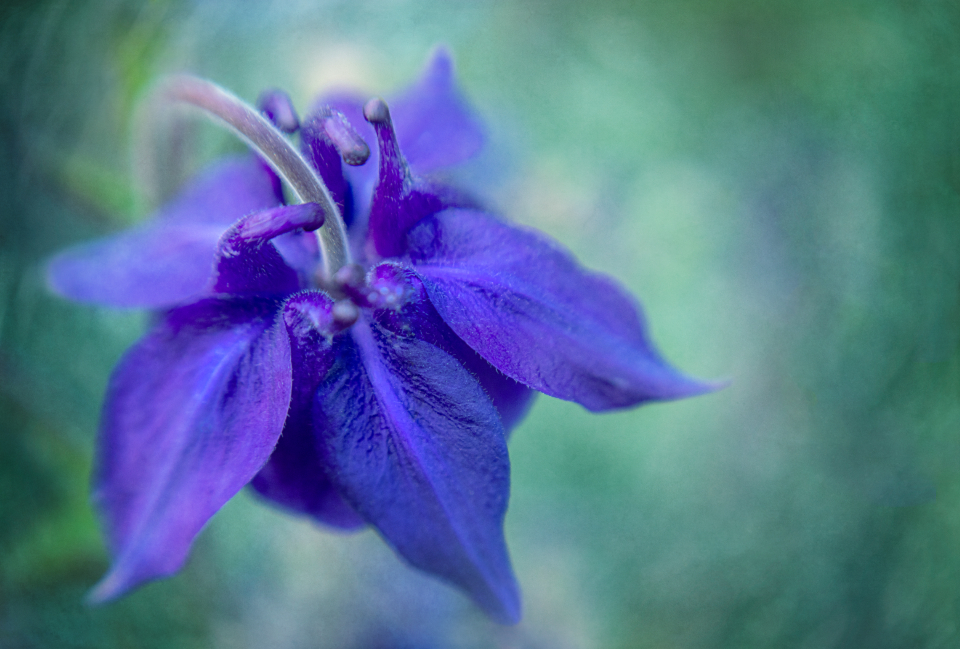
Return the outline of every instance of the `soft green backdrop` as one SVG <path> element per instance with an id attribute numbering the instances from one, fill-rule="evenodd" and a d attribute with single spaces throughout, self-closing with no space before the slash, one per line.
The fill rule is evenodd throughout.
<path id="1" fill-rule="evenodd" d="M 3 3 L 0 29 L 0 646 L 16 648 L 468 648 L 960 647 L 960 5 L 952 1 L 872 0 L 405 1 L 62 1 Z M 348 83 L 384 95 L 414 78 L 434 42 L 452 46 L 464 87 L 491 125 L 491 147 L 469 171 L 500 213 L 550 232 L 591 266 L 618 277 L 644 301 L 656 340 L 676 364 L 697 376 L 733 379 L 727 390 L 703 398 L 595 416 L 577 406 L 542 397 L 512 439 L 513 491 L 506 531 L 525 598 L 525 621 L 511 629 L 489 623 L 461 595 L 402 566 L 373 533 L 337 536 L 265 506 L 244 492 L 213 519 L 182 574 L 103 608 L 87 608 L 82 596 L 106 568 L 106 556 L 86 494 L 99 406 L 110 367 L 146 326 L 145 316 L 71 305 L 44 291 L 41 260 L 62 245 L 110 232 L 146 215 L 131 167 L 131 125 L 138 98 L 163 71 L 188 70 L 208 76 L 251 101 L 263 86 L 286 87 L 302 109 L 321 88 Z M 198 160 L 237 145 L 204 126 Z"/>

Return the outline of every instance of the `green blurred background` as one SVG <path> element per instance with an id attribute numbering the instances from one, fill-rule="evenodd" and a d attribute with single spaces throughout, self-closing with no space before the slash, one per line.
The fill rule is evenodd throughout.
<path id="1" fill-rule="evenodd" d="M 763 0 L 517 1 L 249 2 L 202 0 L 8 3 L 0 12 L 0 646 L 15 648 L 466 648 L 959 647 L 960 625 L 960 5 L 949 1 Z M 105 607 L 87 608 L 82 597 L 108 565 L 87 491 L 101 396 L 111 367 L 146 325 L 145 315 L 76 306 L 46 293 L 41 260 L 64 245 L 118 229 L 147 215 L 131 169 L 132 118 L 139 97 L 165 71 L 189 70 L 211 78 L 251 101 L 266 86 L 286 87 L 302 110 L 321 88 L 346 84 L 384 95 L 414 79 L 433 44 L 452 46 L 464 88 L 491 126 L 490 148 L 468 171 L 500 213 L 550 232 L 586 264 L 617 277 L 643 300 L 658 344 L 681 368 L 701 377 L 733 379 L 729 388 L 710 396 L 603 416 L 542 396 L 512 438 L 513 488 L 506 532 L 525 599 L 525 620 L 515 628 L 496 627 L 459 594 L 403 566 L 371 531 L 343 537 L 279 512 L 242 492 L 205 529 L 184 572 Z M 198 161 L 237 145 L 211 127 L 202 127 Z"/>

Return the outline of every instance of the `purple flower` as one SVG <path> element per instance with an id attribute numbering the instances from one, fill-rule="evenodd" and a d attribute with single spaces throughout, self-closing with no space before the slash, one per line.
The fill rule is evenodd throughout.
<path id="1" fill-rule="evenodd" d="M 314 202 L 284 205 L 278 176 L 256 156 L 220 161 L 193 181 L 152 219 L 124 233 L 65 251 L 51 261 L 48 276 L 55 291 L 74 300 L 156 310 L 158 323 L 122 358 L 109 383 L 100 432 L 93 492 L 113 557 L 112 567 L 92 595 L 104 601 L 181 568 L 196 535 L 215 512 L 248 483 L 265 498 L 343 530 L 371 524 L 408 563 L 461 587 L 496 620 L 510 624 L 520 618 L 519 595 L 502 533 L 509 492 L 508 431 L 524 416 L 535 390 L 600 411 L 703 393 L 716 387 L 685 377 L 666 363 L 650 342 L 639 306 L 614 280 L 582 268 L 567 251 L 540 233 L 508 224 L 481 209 L 475 199 L 428 175 L 470 157 L 482 146 L 483 130 L 454 83 L 449 54 L 438 49 L 419 82 L 392 102 L 392 113 L 381 99 L 362 103 L 345 95 L 325 97 L 301 123 L 283 93 L 263 94 L 260 109 L 287 133 L 299 129 L 302 155 L 328 190 Z M 274 130 L 269 145 L 259 144 L 244 112 L 209 108 L 213 99 L 187 83 L 179 95 L 208 108 L 249 136 L 282 172 L 278 156 L 294 154 Z"/>

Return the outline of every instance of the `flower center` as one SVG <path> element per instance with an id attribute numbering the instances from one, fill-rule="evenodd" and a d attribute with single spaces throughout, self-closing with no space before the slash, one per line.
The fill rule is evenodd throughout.
<path id="1" fill-rule="evenodd" d="M 350 264 L 342 267 L 333 277 L 334 290 L 330 291 L 339 297 L 334 305 L 332 316 L 339 331 L 351 326 L 359 317 L 361 309 L 376 310 L 386 309 L 399 312 L 411 299 L 415 293 L 415 289 L 410 271 L 402 266 L 389 262 L 379 264 L 367 273 L 359 264 Z"/>

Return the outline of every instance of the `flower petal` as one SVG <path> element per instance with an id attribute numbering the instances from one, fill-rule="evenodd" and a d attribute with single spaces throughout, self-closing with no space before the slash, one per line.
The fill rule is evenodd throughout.
<path id="1" fill-rule="evenodd" d="M 269 458 L 283 427 L 291 395 L 291 361 L 286 327 L 276 321 L 277 303 L 263 300 L 224 300 L 210 299 L 171 311 L 161 322 L 127 353 L 111 377 L 102 418 L 93 499 L 102 516 L 113 556 L 112 568 L 90 595 L 95 602 L 109 600 L 149 580 L 171 575 L 183 565 L 194 538 L 211 516 L 254 476 Z"/>
<path id="2" fill-rule="evenodd" d="M 502 528 L 509 492 L 509 464 L 501 419 L 476 381 L 452 357 L 425 341 L 401 337 L 361 318 L 345 336 L 337 337 L 337 360 L 318 392 L 315 416 L 320 442 L 341 492 L 407 561 L 466 590 L 490 615 L 507 624 L 519 620 L 519 596 L 507 553 Z"/>
<path id="3" fill-rule="evenodd" d="M 210 284 L 210 293 L 238 295 L 282 295 L 292 293 L 300 287 L 301 279 L 295 270 L 289 266 L 271 240 L 300 229 L 315 230 L 323 224 L 324 218 L 322 210 L 316 203 L 305 203 L 265 210 L 242 218 L 221 237 L 217 247 L 216 258 Z"/>
<path id="4" fill-rule="evenodd" d="M 435 48 L 418 82 L 393 100 L 391 104 L 400 144 L 411 166 L 419 173 L 427 173 L 468 159 L 481 149 L 485 140 L 484 128 L 456 83 L 452 55 L 445 46 Z"/>
<path id="5" fill-rule="evenodd" d="M 279 179 L 262 160 L 253 155 L 239 157 L 230 157 L 219 160 L 209 166 L 188 183 L 175 199 L 165 205 L 155 218 L 179 223 L 220 225 L 224 229 L 241 217 L 252 212 L 277 206 L 284 201 Z"/>
<path id="6" fill-rule="evenodd" d="M 278 205 L 281 201 L 275 178 L 263 163 L 252 157 L 221 161 L 193 181 L 152 219 L 130 230 L 102 239 L 70 248 L 56 255 L 49 263 L 47 271 L 49 286 L 62 296 L 79 301 L 120 307 L 165 308 L 181 304 L 202 293 L 208 281 L 219 237 L 230 224 L 246 214 Z"/>
<path id="7" fill-rule="evenodd" d="M 317 388 L 332 367 L 334 359 L 329 333 L 334 327 L 332 313 L 333 302 L 324 294 L 314 291 L 305 291 L 290 298 L 283 307 L 283 318 L 291 343 L 291 356 L 293 371 L 293 384 L 290 409 L 282 435 L 269 461 L 251 482 L 252 487 L 263 496 L 285 507 L 311 516 L 323 523 L 345 529 L 354 529 L 366 523 L 341 496 L 329 477 L 329 470 L 321 460 L 313 430 L 311 408 Z"/>
<path id="8" fill-rule="evenodd" d="M 420 279 L 412 270 L 390 262 L 384 262 L 370 270 L 368 286 L 374 295 L 401 295 L 402 307 L 398 309 L 382 308 L 373 311 L 377 323 L 398 335 L 418 338 L 438 347 L 455 358 L 481 385 L 500 415 L 504 428 L 508 432 L 521 421 L 528 411 L 534 396 L 534 391 L 497 370 L 453 332 L 440 316 L 430 301 Z"/>
<path id="9" fill-rule="evenodd" d="M 322 464 L 317 451 L 314 431 L 308 421 L 287 424 L 269 461 L 252 480 L 250 484 L 258 494 L 288 510 L 309 516 L 323 524 L 345 530 L 357 530 L 366 525 L 366 521 L 345 501 L 329 477 L 327 468 Z"/>
<path id="10" fill-rule="evenodd" d="M 410 257 L 437 311 L 456 333 L 491 364 L 513 378 L 546 394 L 577 402 L 594 411 L 631 406 L 645 401 L 674 399 L 703 393 L 719 387 L 686 377 L 664 361 L 651 344 L 638 305 L 614 280 L 582 268 L 569 253 L 541 234 L 509 226 L 482 212 L 467 210 L 448 210 L 423 220 L 408 236 Z"/>
<path id="11" fill-rule="evenodd" d="M 224 228 L 217 225 L 188 225 L 163 222 L 150 222 L 117 235 L 66 249 L 50 260 L 47 269 L 48 284 L 53 291 L 69 299 L 117 307 L 150 308 L 158 309 L 174 306 L 201 294 L 209 279 L 218 239 Z"/>

